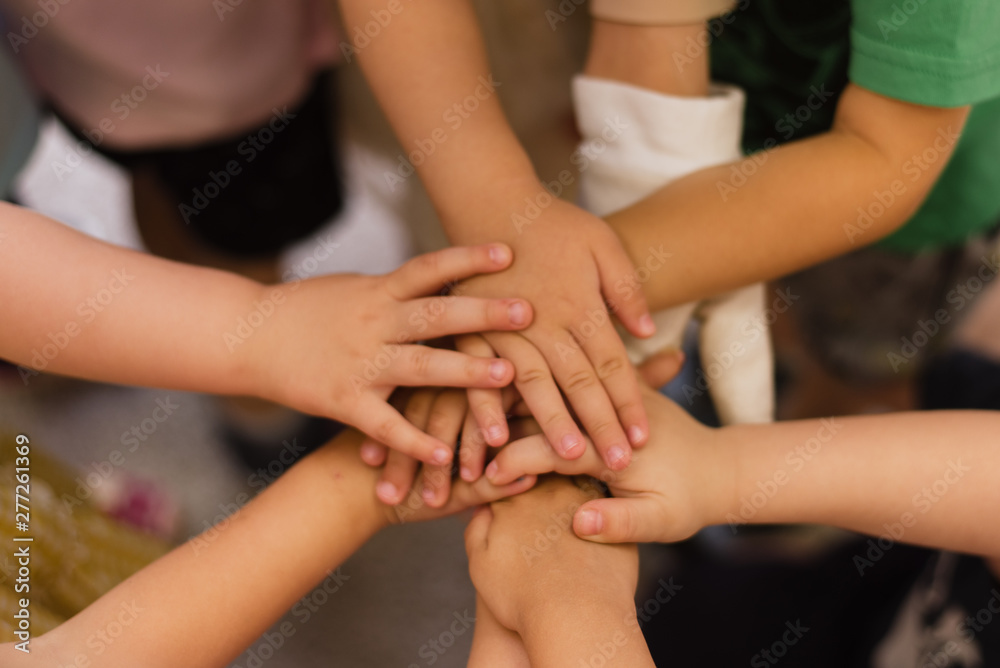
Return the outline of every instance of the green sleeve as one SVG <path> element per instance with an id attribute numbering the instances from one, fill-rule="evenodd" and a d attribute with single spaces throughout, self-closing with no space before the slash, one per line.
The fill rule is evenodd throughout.
<path id="1" fill-rule="evenodd" d="M 852 0 L 851 52 L 848 78 L 855 84 L 886 96 L 914 103 L 942 107 L 964 106 L 1000 96 L 1000 0 Z"/>

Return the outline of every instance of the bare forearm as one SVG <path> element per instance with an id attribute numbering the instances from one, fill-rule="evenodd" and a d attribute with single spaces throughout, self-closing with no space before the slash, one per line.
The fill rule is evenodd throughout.
<path id="1" fill-rule="evenodd" d="M 29 382 L 33 369 L 108 382 L 213 392 L 242 393 L 248 388 L 241 346 L 244 337 L 236 331 L 240 317 L 247 319 L 261 293 L 261 285 L 229 273 L 175 263 L 95 241 L 31 211 L 0 203 L 0 273 L 0 302 L 6 327 L 0 329 L 0 356 L 24 366 L 21 372 Z"/>
<path id="2" fill-rule="evenodd" d="M 987 509 L 1000 508 L 1000 452 L 997 448 L 1000 416 L 992 412 L 953 411 L 842 418 L 726 428 L 719 433 L 731 455 L 736 474 L 736 495 L 717 522 L 723 523 L 820 523 L 917 544 L 987 556 L 1000 556 L 1000 534 Z"/>
<path id="3" fill-rule="evenodd" d="M 402 179 L 410 166 L 415 166 L 427 187 L 450 237 L 456 242 L 471 243 L 484 239 L 506 238 L 512 231 L 508 212 L 528 193 L 535 194 L 540 188 L 531 165 L 502 112 L 498 97 L 502 83 L 492 78 L 476 16 L 468 0 L 438 0 L 434 2 L 401 1 L 389 24 L 357 54 L 359 63 L 401 141 L 409 164 L 403 165 Z M 373 19 L 373 13 L 387 10 L 385 0 L 340 0 L 347 31 L 350 35 Z M 500 230 L 505 236 L 485 235 L 476 231 L 491 227 Z"/>
<path id="4" fill-rule="evenodd" d="M 584 665 L 626 666 L 636 668 L 654 665 L 635 615 L 634 603 L 629 599 L 616 604 L 599 602 L 584 596 L 569 603 L 561 603 L 535 613 L 521 634 L 532 665 L 539 668 Z"/>
<path id="5" fill-rule="evenodd" d="M 754 282 L 773 279 L 877 241 L 905 223 L 921 203 L 946 163 L 968 111 L 961 109 L 932 109 L 890 100 L 851 85 L 841 99 L 834 129 L 817 137 L 791 142 L 737 163 L 704 169 L 678 180 L 648 198 L 608 218 L 637 265 L 652 269 L 644 289 L 652 308 L 663 308 L 699 299 Z M 935 152 L 934 162 L 920 159 L 926 149 Z M 671 257 L 661 259 L 660 248 Z"/>
<path id="6" fill-rule="evenodd" d="M 375 476 L 349 458 L 357 458 L 357 434 L 352 431 L 294 467 L 256 499 L 221 524 L 138 573 L 66 623 L 39 639 L 41 655 L 58 659 L 58 665 L 75 664 L 78 654 L 88 654 L 87 639 L 119 617 L 123 609 L 134 611 L 128 626 L 100 655 L 87 655 L 95 668 L 127 666 L 213 668 L 226 665 L 318 583 L 329 577 L 331 586 L 341 586 L 348 577 L 334 570 L 380 528 L 385 519 L 376 505 L 372 491 Z"/>

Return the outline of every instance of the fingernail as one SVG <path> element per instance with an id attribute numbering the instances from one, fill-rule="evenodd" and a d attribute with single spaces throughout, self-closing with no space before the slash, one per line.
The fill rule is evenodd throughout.
<path id="1" fill-rule="evenodd" d="M 424 488 L 421 493 L 423 500 L 428 503 L 432 503 L 435 498 L 435 494 L 433 490 L 429 488 Z"/>
<path id="2" fill-rule="evenodd" d="M 490 425 L 487 430 L 488 437 L 491 442 L 496 443 L 503 439 L 503 432 L 499 425 Z"/>
<path id="3" fill-rule="evenodd" d="M 656 327 L 651 317 L 648 313 L 640 316 L 639 323 L 640 331 L 643 335 L 648 336 L 655 333 Z"/>
<path id="4" fill-rule="evenodd" d="M 578 513 L 577 528 L 579 534 L 587 536 L 591 536 L 599 534 L 603 529 L 603 519 L 600 513 L 594 510 L 588 509 L 584 509 Z"/>
<path id="5" fill-rule="evenodd" d="M 527 476 L 521 476 L 514 481 L 514 483 L 520 483 L 526 480 Z"/>
<path id="6" fill-rule="evenodd" d="M 433 456 L 433 463 L 439 464 L 443 464 L 447 463 L 451 460 L 452 456 L 452 452 L 445 448 L 439 448 L 434 451 Z"/>
<path id="7" fill-rule="evenodd" d="M 630 443 L 634 446 L 638 445 L 641 443 L 644 434 L 642 429 L 637 426 L 631 426 L 628 430 L 628 436 Z"/>
<path id="8" fill-rule="evenodd" d="M 366 461 L 371 460 L 375 458 L 377 454 L 378 448 L 374 443 L 367 442 L 361 446 L 361 453 L 362 459 Z"/>
<path id="9" fill-rule="evenodd" d="M 467 467 L 461 467 L 460 471 L 460 475 L 462 479 L 468 482 L 473 482 L 473 475 L 471 470 Z"/>
<path id="10" fill-rule="evenodd" d="M 383 502 L 391 504 L 396 502 L 398 491 L 395 485 L 386 481 L 382 481 L 377 484 L 376 489 L 377 495 Z"/>
<path id="11" fill-rule="evenodd" d="M 489 250 L 489 256 L 492 261 L 497 264 L 502 264 L 506 263 L 509 257 L 508 251 L 505 247 L 498 245 L 492 245 Z"/>
<path id="12" fill-rule="evenodd" d="M 496 461 L 494 461 L 489 464 L 485 470 L 485 474 L 487 478 L 491 480 L 495 478 L 498 472 L 498 465 Z"/>
<path id="13" fill-rule="evenodd" d="M 503 361 L 498 360 L 491 362 L 489 366 L 491 379 L 499 381 L 502 380 L 506 377 L 507 371 L 506 365 Z"/>
<path id="14" fill-rule="evenodd" d="M 624 468 L 623 464 L 627 456 L 627 453 L 622 447 L 614 446 L 608 450 L 607 457 L 609 467 L 615 470 L 620 468 Z"/>
<path id="15" fill-rule="evenodd" d="M 580 440 L 576 435 L 568 434 L 561 439 L 561 444 L 564 455 L 572 455 L 577 451 L 582 444 Z"/>
<path id="16" fill-rule="evenodd" d="M 522 302 L 516 301 L 508 307 L 508 316 L 511 323 L 518 326 L 523 325 L 527 322 L 527 310 Z"/>

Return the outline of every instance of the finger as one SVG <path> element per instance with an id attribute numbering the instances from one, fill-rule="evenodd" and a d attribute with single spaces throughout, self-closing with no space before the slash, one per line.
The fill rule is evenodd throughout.
<path id="1" fill-rule="evenodd" d="M 360 401 L 356 426 L 370 437 L 394 450 L 431 464 L 447 464 L 453 459 L 453 452 L 446 444 L 428 435 L 408 421 L 400 414 L 383 401 L 372 395 L 364 395 Z"/>
<path id="2" fill-rule="evenodd" d="M 539 423 L 545 434 L 561 456 L 568 458 L 580 456 L 585 448 L 584 438 L 568 410 L 546 360 L 534 345 L 519 334 L 494 333 L 485 336 L 497 353 L 514 364 L 515 370 L 514 384 L 526 404 Z"/>
<path id="3" fill-rule="evenodd" d="M 484 434 L 473 441 L 473 448 L 483 443 L 498 447 L 506 442 L 509 437 L 503 403 L 503 393 L 499 390 L 491 389 L 469 388 L 468 393 L 468 403 L 475 421 Z M 480 336 L 464 336 L 456 338 L 456 349 L 465 354 L 490 359 L 495 358 L 495 352 L 486 340 Z M 477 479 L 482 470 L 473 468 L 474 477 L 465 479 L 470 481 Z M 463 433 L 463 447 L 470 432 L 467 428 Z M 469 455 L 474 462 L 476 452 Z"/>
<path id="4" fill-rule="evenodd" d="M 665 532 L 667 519 L 664 510 L 656 500 L 648 497 L 601 499 L 585 503 L 575 513 L 573 521 L 574 532 L 581 538 L 599 543 L 611 543 L 658 542 Z"/>
<path id="5" fill-rule="evenodd" d="M 481 478 L 474 483 L 458 482 L 454 485 L 451 496 L 446 506 L 439 511 L 448 514 L 478 505 L 490 503 L 522 493 L 532 488 L 537 480 L 537 476 L 529 475 L 508 484 L 499 486 L 491 484 L 486 478 Z"/>
<path id="6" fill-rule="evenodd" d="M 484 504 L 476 509 L 475 513 L 465 529 L 464 536 L 466 551 L 471 562 L 486 546 L 488 533 L 493 519 L 493 513 L 489 506 Z"/>
<path id="7" fill-rule="evenodd" d="M 429 413 L 425 430 L 428 434 L 446 443 L 456 445 L 460 429 L 464 423 L 467 411 L 467 406 L 464 392 L 457 390 L 448 390 L 438 395 Z M 441 508 L 448 499 L 451 486 L 452 472 L 452 464 L 446 465 L 424 465 L 420 478 L 421 498 L 432 508 Z"/>
<path id="8" fill-rule="evenodd" d="M 388 450 L 385 446 L 366 437 L 360 448 L 360 454 L 362 461 L 373 467 L 380 467 L 385 463 Z"/>
<path id="9" fill-rule="evenodd" d="M 613 404 L 592 363 L 570 332 L 564 331 L 544 344 L 551 353 L 548 357 L 552 372 L 581 422 L 587 434 L 612 470 L 623 470 L 631 460 L 631 447 Z"/>
<path id="10" fill-rule="evenodd" d="M 583 347 L 617 413 L 620 425 L 624 428 L 629 444 L 633 447 L 640 447 L 648 441 L 649 425 L 644 406 L 639 380 L 630 361 L 624 344 L 612 325 L 608 322 L 583 343 Z"/>
<path id="11" fill-rule="evenodd" d="M 504 485 L 524 475 L 540 475 L 553 472 L 565 475 L 589 475 L 600 478 L 606 471 L 605 463 L 593 447 L 588 447 L 582 457 L 571 460 L 564 459 L 557 454 L 543 435 L 535 435 L 512 442 L 500 450 L 486 469 L 484 478 L 497 485 Z"/>
<path id="12" fill-rule="evenodd" d="M 521 299 L 491 299 L 472 297 L 459 297 L 446 295 L 420 299 L 409 302 L 403 310 L 409 336 L 405 341 L 424 340 L 459 334 L 487 331 L 519 330 L 530 325 L 534 314 L 529 303 Z"/>
<path id="13" fill-rule="evenodd" d="M 466 355 L 456 351 L 437 349 L 419 345 L 407 345 L 401 347 L 395 360 L 381 373 L 380 384 L 404 386 L 414 386 L 498 388 L 509 384 L 514 378 L 513 365 L 508 361 L 495 358 L 490 360 Z"/>
<path id="14" fill-rule="evenodd" d="M 605 248 L 599 249 L 594 253 L 599 274 L 602 294 L 610 308 L 629 333 L 641 338 L 646 338 L 655 333 L 656 329 L 643 291 L 640 284 L 634 280 L 635 269 L 618 240 L 614 239 L 612 243 L 607 244 Z"/>
<path id="15" fill-rule="evenodd" d="M 669 349 L 655 354 L 642 363 L 637 370 L 643 382 L 654 389 L 658 389 L 669 383 L 680 371 L 684 365 L 685 357 L 682 351 L 674 349 Z"/>
<path id="16" fill-rule="evenodd" d="M 511 248 L 501 243 L 470 247 L 453 247 L 415 257 L 393 272 L 385 276 L 385 287 L 395 299 L 403 301 L 436 293 L 448 283 L 484 273 L 490 273 L 502 270 L 509 266 L 513 258 Z"/>
<path id="17" fill-rule="evenodd" d="M 463 427 L 459 457 L 460 468 L 459 473 L 460 477 L 467 482 L 473 482 L 481 476 L 484 468 L 487 446 L 483 431 L 479 426 L 473 414 L 469 412 L 466 417 L 465 423 Z"/>
<path id="18" fill-rule="evenodd" d="M 376 486 L 376 495 L 383 503 L 394 506 L 400 503 L 411 491 L 419 462 L 414 458 L 393 450 L 389 452 L 386 464 L 382 470 Z"/>

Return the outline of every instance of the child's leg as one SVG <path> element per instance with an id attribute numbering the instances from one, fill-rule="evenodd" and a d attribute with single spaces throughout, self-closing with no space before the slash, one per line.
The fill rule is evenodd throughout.
<path id="1" fill-rule="evenodd" d="M 598 12 L 585 74 L 574 80 L 574 101 L 585 154 L 594 158 L 581 173 L 581 197 L 584 207 L 600 216 L 629 206 L 677 178 L 706 167 L 736 160 L 741 156 L 743 94 L 737 88 L 710 84 L 705 18 L 687 15 L 685 23 L 665 25 L 637 25 L 600 19 L 601 2 L 593 8 Z M 659 334 L 647 341 L 627 339 L 634 362 L 666 347 L 679 347 L 687 323 L 693 313 L 702 321 L 702 353 L 717 410 L 724 422 L 758 422 L 770 420 L 773 409 L 772 353 L 763 318 L 763 286 L 755 284 L 705 302 L 680 306 L 654 315 Z M 650 272 L 669 258 L 669 249 L 657 249 L 647 258 L 634 258 Z M 616 16 L 640 3 L 626 2 L 608 10 Z"/>

